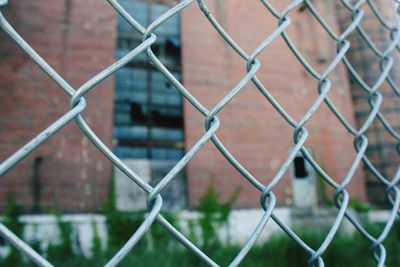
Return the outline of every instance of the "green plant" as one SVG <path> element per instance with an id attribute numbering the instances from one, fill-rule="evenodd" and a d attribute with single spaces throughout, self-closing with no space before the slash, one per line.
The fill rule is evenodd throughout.
<path id="1" fill-rule="evenodd" d="M 19 217 L 21 214 L 21 208 L 18 204 L 14 192 L 8 196 L 6 205 L 5 209 L 3 213 L 3 218 L 2 222 L 6 227 L 19 237 L 21 237 L 23 232 L 23 224 L 20 222 Z M 22 263 L 23 259 L 21 253 L 11 245 L 10 246 L 11 251 L 2 262 L 2 266 L 15 266 Z"/>
<path id="2" fill-rule="evenodd" d="M 360 213 L 366 213 L 370 211 L 371 209 L 371 205 L 368 203 L 364 201 L 357 199 L 350 199 L 349 202 L 348 206 L 352 208 L 356 211 Z"/>
<path id="3" fill-rule="evenodd" d="M 97 258 L 102 254 L 103 250 L 101 242 L 98 231 L 97 224 L 94 222 L 92 222 L 92 228 L 93 234 L 91 250 L 92 250 L 92 257 Z"/>
<path id="4" fill-rule="evenodd" d="M 243 261 L 240 266 L 247 267 L 273 267 L 278 266 L 293 267 L 308 266 L 308 260 L 310 255 L 285 234 L 276 234 L 262 244 L 256 244 L 250 251 Z M 326 266 L 335 267 L 351 266 L 352 267 L 372 267 L 376 265 L 370 253 L 370 242 L 356 232 L 354 235 L 340 234 L 336 235 L 327 249 L 322 255 Z M 186 266 L 200 267 L 205 265 L 194 255 L 188 250 L 180 246 L 178 242 L 174 242 L 170 244 L 170 250 L 158 245 L 155 250 L 142 246 L 134 248 L 119 265 L 121 267 L 138 266 L 136 267 L 152 267 L 161 266 L 165 267 Z M 74 266 L 79 267 L 102 266 L 113 256 L 116 248 L 109 248 L 101 252 L 99 256 L 88 259 L 76 254 L 68 255 L 68 257 L 49 259 L 56 266 Z M 386 266 L 400 266 L 400 256 L 398 252 L 400 248 L 400 225 L 398 221 L 394 226 L 392 231 L 384 243 L 387 249 L 388 255 Z M 206 252 L 215 262 L 222 266 L 227 266 L 237 254 L 242 245 L 229 245 L 221 243 L 219 247 L 213 253 Z M 298 234 L 302 240 L 312 248 L 317 248 L 325 238 L 324 234 L 312 230 L 304 232 L 299 231 Z M 383 229 L 385 225 L 375 224 L 368 224 L 365 226 L 372 235 L 377 236 Z M 34 266 L 30 261 L 9 262 L 1 261 L 0 266 L 19 266 L 26 267 Z"/>
<path id="5" fill-rule="evenodd" d="M 200 218 L 198 221 L 201 232 L 201 237 L 204 251 L 213 251 L 217 247 L 221 245 L 221 243 L 218 236 L 217 229 L 228 223 L 229 216 L 231 212 L 234 203 L 239 195 L 240 191 L 238 188 L 227 201 L 228 202 L 222 203 L 219 201 L 217 193 L 214 182 L 212 178 L 208 189 L 205 194 L 200 200 L 197 210 L 201 213 Z"/>
<path id="6" fill-rule="evenodd" d="M 50 244 L 47 249 L 46 253 L 49 259 L 53 261 L 58 261 L 62 262 L 66 260 L 70 257 L 74 255 L 74 252 L 72 248 L 72 227 L 71 223 L 62 220 L 60 213 L 54 212 L 53 215 L 55 216 L 57 224 L 59 234 L 58 238 L 59 238 L 58 242 Z"/>
<path id="7" fill-rule="evenodd" d="M 334 206 L 334 202 L 332 197 L 330 197 L 328 193 L 328 189 L 327 184 L 323 177 L 317 172 L 315 171 L 317 183 L 317 189 L 318 197 L 320 204 L 327 206 Z M 324 165 L 322 163 L 318 164 L 320 165 L 321 169 L 325 171 Z"/>
<path id="8" fill-rule="evenodd" d="M 147 210 L 134 212 L 125 212 L 119 211 L 116 207 L 116 194 L 114 184 L 113 182 L 110 188 L 109 197 L 103 206 L 102 211 L 106 218 L 108 233 L 108 247 L 112 250 L 118 250 L 132 235 L 140 226 L 144 222 Z M 156 222 L 154 222 L 147 235 L 141 239 L 135 247 L 135 251 L 143 248 L 155 250 L 159 248 L 166 249 L 170 246 L 173 239 L 169 233 L 160 225 Z M 163 215 L 171 224 L 176 225 L 177 218 L 173 213 L 163 212 Z"/>
<path id="9" fill-rule="evenodd" d="M 114 184 L 112 181 L 111 185 L 108 199 L 103 206 L 102 210 L 104 215 L 106 219 L 108 234 L 108 247 L 113 248 L 121 247 L 130 237 L 136 230 L 140 225 L 144 218 L 144 212 L 127 213 L 119 211 L 116 207 L 116 194 Z M 143 240 L 138 244 L 141 245 L 145 239 L 141 239 Z"/>

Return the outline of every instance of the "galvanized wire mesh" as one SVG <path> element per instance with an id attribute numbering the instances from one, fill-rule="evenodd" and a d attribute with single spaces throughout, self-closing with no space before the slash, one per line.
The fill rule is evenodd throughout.
<path id="1" fill-rule="evenodd" d="M 204 0 L 185 0 L 179 2 L 145 28 L 135 20 L 135 14 L 130 14 L 115 0 L 107 0 L 111 7 L 142 35 L 142 43 L 129 53 L 76 89 L 71 86 L 44 60 L 31 47 L 11 26 L 0 11 L 0 27 L 70 98 L 70 110 L 21 148 L 0 164 L 0 175 L 4 174 L 68 123 L 76 123 L 84 134 L 110 161 L 148 195 L 148 215 L 141 225 L 109 262 L 106 266 L 115 266 L 126 256 L 157 220 L 172 236 L 205 263 L 211 266 L 219 266 L 214 261 L 167 221 L 160 212 L 163 205 L 161 192 L 202 148 L 204 144 L 210 140 L 245 179 L 260 191 L 260 204 L 265 212 L 252 234 L 229 266 L 237 266 L 244 258 L 254 245 L 270 218 L 308 254 L 310 266 L 324 266 L 323 254 L 336 234 L 344 218 L 348 219 L 365 239 L 370 242 L 372 255 L 379 266 L 385 266 L 386 250 L 383 244 L 400 212 L 400 194 L 398 184 L 400 177 L 400 167 L 393 177 L 385 177 L 373 164 L 365 154 L 368 144 L 368 140 L 365 134 L 374 120 L 379 120 L 387 131 L 396 141 L 396 153 L 400 155 L 400 136 L 385 118 L 380 109 L 383 97 L 380 88 L 383 83 L 387 82 L 397 97 L 400 97 L 400 90 L 392 76 L 393 54 L 400 52 L 400 18 L 393 26 L 388 23 L 379 11 L 372 0 L 361 0 L 355 3 L 344 0 L 340 1 L 351 14 L 351 22 L 341 34 L 337 34 L 317 11 L 311 0 L 297 0 L 290 2 L 282 12 L 278 12 L 268 0 L 260 0 L 267 11 L 276 18 L 277 28 L 249 55 L 236 43 L 218 22 L 208 8 Z M 89 126 L 81 114 L 86 108 L 84 95 L 121 68 L 140 53 L 145 53 L 148 59 L 205 118 L 205 133 L 187 152 L 183 157 L 156 186 L 152 187 L 128 167 L 102 142 Z M 243 60 L 247 68 L 247 73 L 237 85 L 210 110 L 204 107 L 171 73 L 160 61 L 153 52 L 151 47 L 157 37 L 154 31 L 171 17 L 177 15 L 189 6 L 196 4 L 217 32 Z M 293 129 L 294 147 L 269 184 L 263 184 L 247 170 L 225 147 L 216 135 L 220 124 L 217 114 L 249 83 L 253 83 L 270 104 L 278 111 L 281 116 Z M 287 225 L 274 214 L 276 202 L 274 190 L 298 153 L 302 154 L 324 181 L 335 190 L 333 197 L 338 212 L 323 242 L 316 248 L 310 247 Z M 268 48 L 271 43 L 278 38 L 282 38 L 293 54 L 311 76 L 318 82 L 317 89 L 319 95 L 306 113 L 297 121 L 290 116 L 256 76 L 261 64 L 257 59 L 260 53 Z M 307 123 L 324 102 L 344 128 L 354 136 L 354 147 L 356 155 L 345 177 L 338 182 L 327 174 L 313 158 L 304 146 L 308 136 Z M 379 236 L 372 236 L 348 210 L 350 196 L 346 188 L 362 161 L 367 168 L 385 188 L 385 194 L 391 205 L 390 215 L 382 231 Z M 336 45 L 336 55 L 323 72 L 319 72 L 313 68 L 301 54 L 286 32 L 291 23 L 290 13 L 300 7 L 308 9 Z M 332 87 L 329 77 L 341 61 L 352 77 L 367 94 L 370 110 L 368 117 L 359 129 L 352 127 L 327 96 Z M 346 56 L 350 43 L 347 38 L 352 32 L 357 32 L 368 46 L 379 59 L 380 65 L 380 73 L 373 86 L 369 86 L 359 75 Z M 385 51 L 381 51 L 372 41 L 361 24 L 366 9 L 370 9 L 392 41 Z M 48 261 L 31 248 L 2 224 L 0 224 L 0 234 L 31 260 L 41 266 L 53 266 Z M 0 0 L 0 6 L 8 4 L 6 0 Z M 396 0 L 393 6 L 399 6 Z M 400 8 L 396 13 L 400 17 Z"/>

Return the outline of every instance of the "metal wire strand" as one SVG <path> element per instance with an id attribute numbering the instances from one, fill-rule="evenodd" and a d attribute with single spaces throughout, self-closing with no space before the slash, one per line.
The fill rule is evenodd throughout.
<path id="1" fill-rule="evenodd" d="M 183 0 L 173 6 L 157 18 L 146 28 L 135 19 L 136 14 L 130 14 L 115 0 L 107 0 L 110 6 L 118 14 L 142 37 L 142 41 L 137 47 L 93 77 L 77 89 L 69 85 L 11 26 L 1 12 L 1 6 L 7 5 L 7 0 L 0 0 L 0 27 L 32 61 L 38 65 L 70 99 L 70 110 L 0 163 L 0 176 L 3 175 L 69 123 L 75 122 L 82 132 L 107 159 L 147 194 L 148 214 L 139 228 L 134 231 L 129 239 L 109 261 L 106 266 L 115 266 L 125 258 L 156 221 L 174 238 L 210 267 L 219 265 L 202 251 L 161 215 L 163 203 L 162 196 L 163 191 L 210 140 L 222 155 L 243 177 L 248 182 L 258 190 L 260 195 L 260 206 L 265 212 L 247 241 L 232 260 L 229 266 L 238 266 L 245 258 L 267 226 L 271 219 L 297 244 L 309 255 L 309 266 L 324 266 L 323 254 L 331 243 L 344 219 L 347 218 L 354 227 L 371 245 L 371 253 L 378 266 L 385 266 L 387 251 L 383 243 L 390 233 L 395 221 L 400 215 L 400 190 L 398 186 L 400 179 L 400 165 L 394 177 L 385 177 L 367 157 L 368 140 L 365 134 L 374 121 L 379 121 L 386 131 L 397 142 L 396 151 L 400 157 L 400 135 L 392 126 L 381 111 L 383 96 L 381 90 L 382 84 L 387 83 L 396 96 L 400 98 L 400 89 L 391 75 L 394 61 L 393 53 L 400 53 L 400 7 L 397 11 L 397 19 L 395 25 L 391 25 L 380 12 L 372 0 L 351 1 L 339 0 L 351 16 L 351 22 L 341 33 L 337 33 L 319 13 L 312 0 L 293 0 L 282 11 L 278 11 L 268 0 L 260 0 L 267 13 L 273 16 L 277 24 L 275 30 L 264 38 L 254 51 L 247 52 L 240 47 L 213 15 L 207 5 L 207 0 Z M 204 118 L 205 129 L 203 134 L 166 175 L 153 187 L 131 169 L 107 147 L 86 122 L 82 114 L 86 107 L 84 96 L 92 90 L 96 90 L 96 86 L 127 64 L 140 54 L 145 54 L 149 61 Z M 196 4 L 212 27 L 229 46 L 243 61 L 243 68 L 247 71 L 243 77 L 237 77 L 237 84 L 209 110 L 181 83 L 172 74 L 153 52 L 152 47 L 157 37 L 155 30 L 174 16 L 178 16 L 188 7 Z M 293 128 L 293 148 L 268 183 L 264 184 L 246 169 L 224 145 L 217 135 L 220 125 L 224 122 L 219 120 L 218 115 L 249 84 L 255 85 L 261 95 L 279 114 L 283 122 Z M 273 190 L 281 181 L 298 153 L 302 154 L 322 180 L 334 190 L 332 197 L 337 209 L 334 220 L 321 244 L 316 249 L 309 246 L 285 223 L 274 213 L 277 200 Z M 261 67 L 261 63 L 257 58 L 274 42 L 279 39 L 284 41 L 291 54 L 317 83 L 315 89 L 318 94 L 311 105 L 298 121 L 292 118 L 279 102 L 274 97 L 266 85 L 257 78 L 257 73 Z M 345 176 L 341 177 L 332 177 L 322 169 L 305 147 L 309 134 L 308 123 L 324 103 L 339 122 L 353 137 L 355 156 Z M 346 188 L 352 181 L 357 169 L 362 164 L 385 188 L 385 193 L 391 208 L 390 215 L 381 233 L 376 237 L 369 233 L 348 209 L 350 195 Z M 331 41 L 336 47 L 335 55 L 324 70 L 318 72 L 295 45 L 287 31 L 292 25 L 291 13 L 303 6 L 328 35 Z M 341 113 L 329 97 L 329 93 L 335 90 L 329 76 L 339 68 L 339 64 L 343 64 L 352 78 L 368 96 L 370 108 L 367 118 L 359 129 L 352 126 Z M 368 85 L 346 57 L 351 44 L 347 37 L 356 32 L 379 61 L 380 71 L 372 86 Z M 366 9 L 370 10 L 391 41 L 384 52 L 378 48 L 361 25 Z M 45 258 L 36 252 L 6 227 L 0 223 L 0 234 L 23 254 L 39 266 L 52 266 Z"/>

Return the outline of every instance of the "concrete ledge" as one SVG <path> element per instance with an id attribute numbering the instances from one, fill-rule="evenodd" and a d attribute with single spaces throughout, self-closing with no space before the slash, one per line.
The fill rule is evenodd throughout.
<path id="1" fill-rule="evenodd" d="M 92 240 L 95 235 L 99 236 L 103 248 L 107 247 L 107 231 L 106 218 L 100 214 L 73 214 L 63 215 L 58 218 L 52 215 L 44 214 L 39 215 L 25 215 L 20 217 L 20 221 L 24 224 L 23 238 L 29 242 L 34 243 L 39 242 L 43 250 L 51 244 L 59 242 L 59 231 L 58 224 L 59 220 L 70 223 L 72 227 L 74 242 L 73 246 L 80 251 L 86 256 L 90 257 L 92 252 Z M 226 225 L 218 229 L 218 236 L 222 242 L 228 242 L 232 244 L 244 244 L 252 234 L 264 213 L 263 209 L 233 209 Z M 291 228 L 296 230 L 316 229 L 314 230 L 322 229 L 331 225 L 337 214 L 337 209 L 333 208 L 318 209 L 313 211 L 308 211 L 286 207 L 278 207 L 274 209 L 274 214 L 283 222 Z M 179 226 L 183 234 L 187 236 L 190 231 L 190 224 L 202 217 L 200 212 L 189 210 L 182 210 L 174 214 L 177 216 Z M 272 235 L 283 233 L 273 220 L 269 220 L 266 227 L 259 237 L 258 242 L 263 242 L 269 239 Z M 391 212 L 387 210 L 373 210 L 363 216 L 367 220 L 373 222 L 386 222 Z M 343 233 L 350 234 L 355 233 L 355 228 L 345 219 L 342 223 L 340 229 Z M 201 239 L 200 229 L 192 229 L 197 237 Z M 4 254 L 5 247 L 0 245 L 0 256 Z M 354 213 L 357 219 L 358 214 Z"/>
<path id="2" fill-rule="evenodd" d="M 389 219 L 391 212 L 390 210 L 373 210 L 369 212 L 368 213 L 368 221 L 376 223 L 384 223 Z"/>
<path id="3" fill-rule="evenodd" d="M 82 252 L 85 256 L 90 257 L 92 253 L 92 242 L 95 235 L 99 236 L 102 247 L 105 248 L 107 244 L 107 232 L 106 219 L 103 215 L 97 214 L 71 214 L 63 215 L 59 218 L 53 215 L 45 214 L 39 215 L 24 215 L 20 217 L 20 222 L 24 224 L 23 238 L 30 243 L 40 243 L 40 249 L 45 250 L 51 244 L 58 244 L 60 240 L 60 230 L 58 226 L 59 221 L 70 223 L 72 228 L 71 236 L 73 237 L 73 243 L 72 245 L 75 250 Z"/>

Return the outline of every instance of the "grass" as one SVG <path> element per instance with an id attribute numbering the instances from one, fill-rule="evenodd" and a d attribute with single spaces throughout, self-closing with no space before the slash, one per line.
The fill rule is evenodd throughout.
<path id="1" fill-rule="evenodd" d="M 105 204 L 103 211 L 107 219 L 108 237 L 108 247 L 106 251 L 102 250 L 99 237 L 95 235 L 92 241 L 92 247 L 93 257 L 87 258 L 72 249 L 71 225 L 61 221 L 61 217 L 57 215 L 60 234 L 59 245 L 51 245 L 44 254 L 47 259 L 56 266 L 73 266 L 77 267 L 96 266 L 102 266 L 107 263 L 130 236 L 135 228 L 139 227 L 144 218 L 145 212 L 133 213 L 125 213 L 118 211 L 115 207 L 115 197 L 111 194 L 110 201 Z M 118 266 L 156 267 L 194 266 L 206 266 L 203 262 L 172 237 L 159 225 L 155 223 L 150 230 L 123 260 Z M 219 226 L 226 224 L 235 195 L 226 203 L 219 203 L 215 192 L 211 186 L 209 190 L 201 202 L 199 210 L 202 215 L 199 220 L 192 223 L 200 229 L 201 234 L 198 238 L 193 232 L 185 234 L 208 256 L 221 266 L 227 266 L 235 257 L 242 247 L 238 245 L 226 245 L 217 238 L 216 232 Z M 251 267 L 274 267 L 278 266 L 289 267 L 308 266 L 309 255 L 298 245 L 287 236 L 282 234 L 273 236 L 266 242 L 253 247 L 240 266 Z M 371 267 L 377 265 L 370 252 L 370 243 L 357 232 L 353 235 L 336 234 L 332 242 L 322 256 L 327 267 Z M 387 250 L 386 266 L 400 266 L 400 222 L 396 223 L 384 244 Z M 5 214 L 4 223 L 14 232 L 21 236 L 23 226 L 18 220 L 18 205 L 11 196 Z M 0 260 L 0 266 L 21 266 L 25 267 L 35 266 L 13 248 L 8 257 Z M 317 249 L 323 241 L 325 236 L 321 231 L 295 231 L 302 232 L 299 237 L 312 248 Z M 375 224 L 366 226 L 368 232 L 376 238 L 385 226 Z M 174 214 L 163 214 L 172 224 L 177 225 Z M 94 224 L 92 229 L 97 230 Z"/>
<path id="2" fill-rule="evenodd" d="M 151 249 L 151 244 L 145 239 L 139 242 L 138 246 L 134 247 L 131 253 L 123 260 L 119 266 L 144 266 L 148 267 L 157 266 L 173 267 L 178 266 L 207 266 L 195 256 L 172 238 L 165 238 L 158 233 L 160 242 L 154 242 Z M 309 255 L 288 237 L 284 235 L 276 235 L 263 244 L 255 246 L 243 261 L 241 266 L 262 267 L 270 267 L 283 266 L 287 267 L 308 266 Z M 327 250 L 323 255 L 326 266 L 335 267 L 343 267 L 347 266 L 356 267 L 371 267 L 376 265 L 369 251 L 369 243 L 357 233 L 353 236 L 340 234 L 335 237 Z M 51 262 L 57 266 L 103 266 L 118 250 L 117 245 L 105 251 L 98 251 L 93 259 L 88 259 L 80 255 L 74 255 L 60 251 L 57 254 L 57 248 L 53 248 L 55 252 L 49 253 L 48 257 Z M 227 266 L 239 251 L 241 246 L 226 246 L 216 243 L 214 247 L 203 248 L 208 255 L 221 266 Z M 398 224 L 393 230 L 384 244 L 388 250 L 387 266 L 400 266 L 400 228 Z M 301 234 L 302 239 L 313 248 L 317 248 L 323 239 L 323 236 L 310 232 Z M 14 258 L 0 262 L 0 266 L 34 266 L 26 261 L 16 260 L 14 254 Z M 369 227 L 369 231 L 377 233 L 381 228 L 379 227 Z"/>

